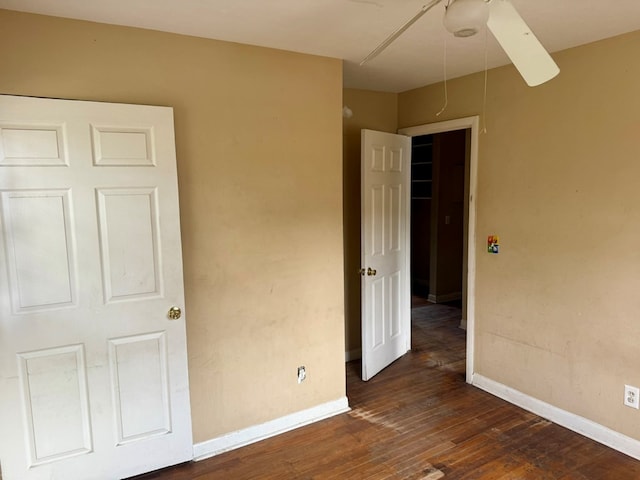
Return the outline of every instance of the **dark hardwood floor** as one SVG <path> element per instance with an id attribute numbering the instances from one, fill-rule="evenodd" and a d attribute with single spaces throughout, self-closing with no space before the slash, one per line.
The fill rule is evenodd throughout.
<path id="1" fill-rule="evenodd" d="M 459 329 L 460 311 L 452 306 L 428 304 L 419 300 L 413 302 L 412 351 L 366 383 L 360 380 L 360 362 L 347 363 L 347 391 L 352 411 L 204 461 L 186 464 L 135 478 L 140 480 L 279 479 L 403 479 L 411 480 L 496 479 L 618 480 L 640 479 L 640 462 L 524 411 L 465 383 L 465 332 Z"/>

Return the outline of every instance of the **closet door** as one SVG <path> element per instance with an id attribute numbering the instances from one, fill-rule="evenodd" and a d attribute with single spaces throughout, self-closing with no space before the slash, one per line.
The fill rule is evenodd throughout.
<path id="1" fill-rule="evenodd" d="M 171 108 L 0 96 L 0 362 L 0 458 L 3 480 L 121 478 L 192 459 L 192 445 L 184 316 L 181 311 L 184 301 L 176 165 L 172 112 Z"/>

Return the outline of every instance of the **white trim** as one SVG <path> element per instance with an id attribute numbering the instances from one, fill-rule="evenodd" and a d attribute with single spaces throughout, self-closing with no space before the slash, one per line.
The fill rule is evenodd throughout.
<path id="1" fill-rule="evenodd" d="M 634 439 L 592 421 L 539 400 L 514 389 L 478 374 L 474 374 L 471 384 L 498 397 L 544 418 L 634 458 L 640 460 L 640 441 Z"/>
<path id="2" fill-rule="evenodd" d="M 361 359 L 362 356 L 362 352 L 360 348 L 351 350 L 345 352 L 345 363 L 349 362 L 354 360 Z"/>
<path id="3" fill-rule="evenodd" d="M 471 128 L 470 162 L 469 169 L 469 201 L 468 224 L 467 267 L 466 329 L 467 333 L 466 352 L 466 383 L 472 383 L 474 372 L 475 333 L 475 305 L 476 251 L 477 225 L 476 206 L 479 136 L 479 115 L 400 129 L 398 133 L 410 136 L 417 136 Z"/>
<path id="4" fill-rule="evenodd" d="M 433 294 L 429 294 L 427 300 L 433 303 L 443 303 L 462 299 L 462 292 L 453 292 L 453 293 L 438 295 Z"/>
<path id="5" fill-rule="evenodd" d="M 282 433 L 346 412 L 350 410 L 346 396 L 339 399 L 275 419 L 262 424 L 256 425 L 240 430 L 206 441 L 194 444 L 193 449 L 194 460 L 198 461 L 269 438 Z"/>

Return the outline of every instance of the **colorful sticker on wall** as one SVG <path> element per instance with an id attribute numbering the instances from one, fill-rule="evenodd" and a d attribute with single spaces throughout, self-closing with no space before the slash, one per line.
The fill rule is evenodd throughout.
<path id="1" fill-rule="evenodd" d="M 499 253 L 499 237 L 496 235 L 492 235 L 488 236 L 488 253 L 492 253 L 495 254 Z"/>

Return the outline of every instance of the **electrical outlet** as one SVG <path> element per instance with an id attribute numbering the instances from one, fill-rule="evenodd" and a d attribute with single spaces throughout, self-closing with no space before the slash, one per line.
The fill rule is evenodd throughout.
<path id="1" fill-rule="evenodd" d="M 636 409 L 640 409 L 640 388 L 632 386 L 625 385 L 624 394 L 624 405 Z"/>
<path id="2" fill-rule="evenodd" d="M 306 378 L 306 367 L 304 366 L 299 366 L 297 370 L 297 380 L 299 384 L 303 382 Z"/>

